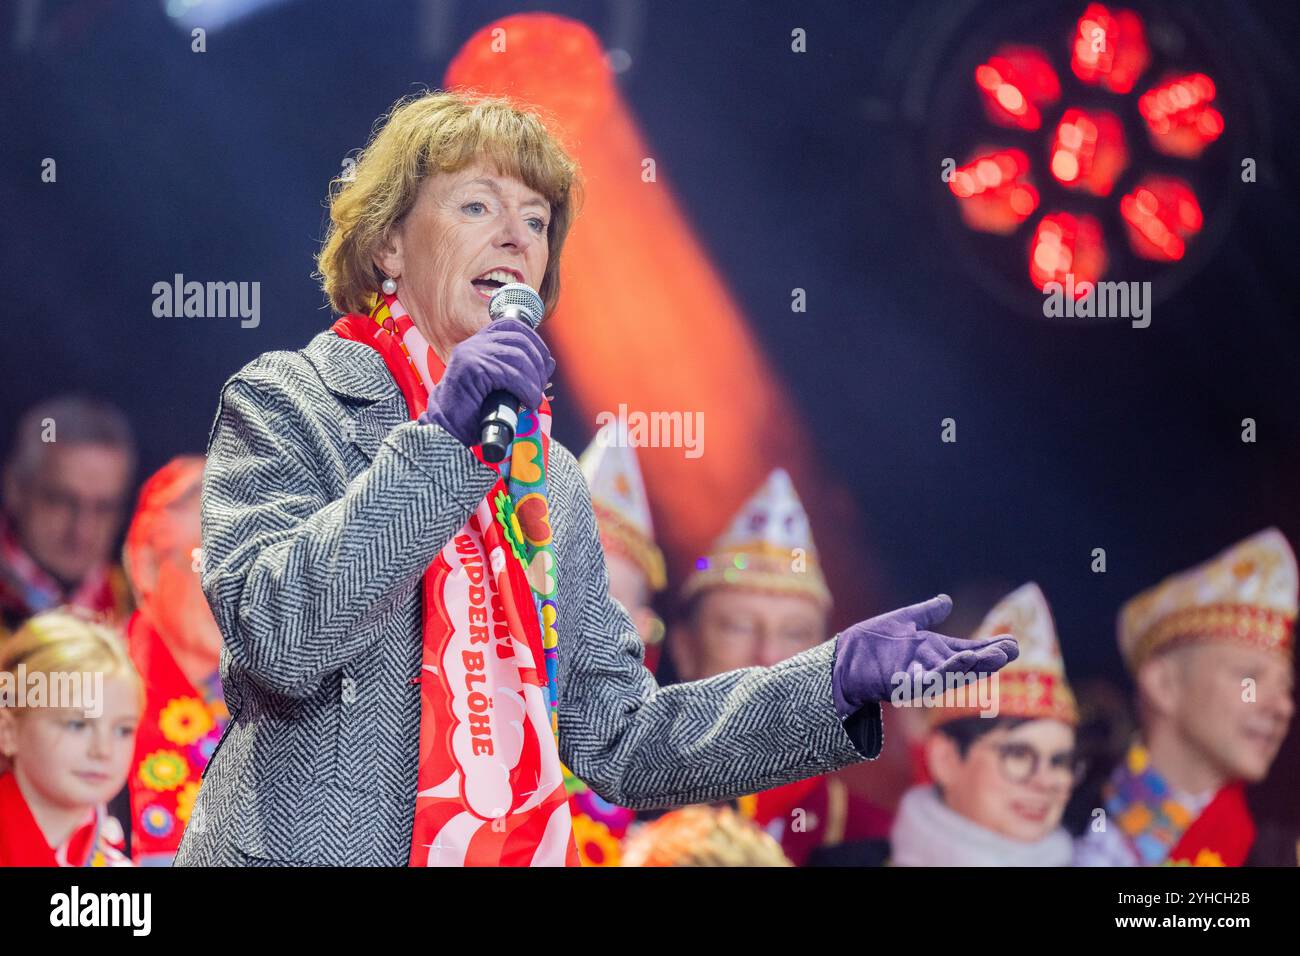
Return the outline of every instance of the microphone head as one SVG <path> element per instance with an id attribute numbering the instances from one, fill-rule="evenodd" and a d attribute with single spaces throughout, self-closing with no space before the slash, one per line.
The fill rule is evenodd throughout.
<path id="1" fill-rule="evenodd" d="M 525 283 L 516 282 L 503 285 L 494 292 L 489 303 L 489 314 L 493 321 L 510 314 L 536 329 L 544 317 L 545 309 L 543 301 L 537 292 Z"/>

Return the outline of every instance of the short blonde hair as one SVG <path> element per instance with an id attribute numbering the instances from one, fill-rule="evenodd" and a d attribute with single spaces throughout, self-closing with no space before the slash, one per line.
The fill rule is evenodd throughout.
<path id="1" fill-rule="evenodd" d="M 41 673 L 47 675 L 76 672 L 100 672 L 107 676 L 129 677 L 137 686 L 143 708 L 145 692 L 144 684 L 121 638 L 115 630 L 84 611 L 67 606 L 38 614 L 30 618 L 10 637 L 0 641 L 0 673 L 11 673 L 16 681 L 18 665 L 23 665 L 26 674 Z M 0 774 L 10 769 L 11 759 L 0 753 Z"/>
<path id="2" fill-rule="evenodd" d="M 559 258 L 581 196 L 578 165 L 549 129 L 535 109 L 525 109 L 506 98 L 464 90 L 428 91 L 401 99 L 376 124 L 371 138 L 349 173 L 332 180 L 329 208 L 330 224 L 317 260 L 317 275 L 332 307 L 339 313 L 368 312 L 384 277 L 374 262 L 374 252 L 415 203 L 421 183 L 432 173 L 459 171 L 480 160 L 493 164 L 500 175 L 512 176 L 542 196 L 552 205 L 548 230 L 549 261 L 539 291 L 549 315 L 559 298 Z"/>
<path id="3" fill-rule="evenodd" d="M 623 848 L 622 865 L 626 867 L 789 867 L 793 865 L 775 839 L 750 820 L 728 807 L 694 805 L 672 811 L 632 831 L 626 839 Z"/>

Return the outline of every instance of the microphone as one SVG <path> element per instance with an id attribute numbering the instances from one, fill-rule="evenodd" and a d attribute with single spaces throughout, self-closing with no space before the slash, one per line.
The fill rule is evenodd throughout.
<path id="1" fill-rule="evenodd" d="M 504 390 L 496 390 L 489 394 L 484 401 L 480 414 L 481 446 L 483 457 L 489 463 L 496 464 L 503 460 L 515 436 L 520 400 Z M 536 330 L 544 315 L 544 304 L 538 293 L 525 283 L 514 282 L 501 286 L 491 297 L 488 308 L 492 322 L 504 318 L 516 318 Z"/>

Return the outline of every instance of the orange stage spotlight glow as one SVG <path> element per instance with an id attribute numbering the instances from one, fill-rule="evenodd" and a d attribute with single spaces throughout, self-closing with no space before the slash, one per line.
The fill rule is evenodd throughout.
<path id="1" fill-rule="evenodd" d="M 840 616 L 851 619 L 869 603 L 863 565 L 867 558 L 848 491 L 830 481 L 786 390 L 756 342 L 729 289 L 695 235 L 666 182 L 665 156 L 656 157 L 615 85 L 598 37 L 584 24 L 548 13 L 512 15 L 486 25 L 469 39 L 448 68 L 446 85 L 511 96 L 548 116 L 583 168 L 585 200 L 563 253 L 561 302 L 544 330 L 557 355 L 567 389 L 558 403 L 575 402 L 593 432 L 598 413 L 701 412 L 705 424 L 702 456 L 688 459 L 683 448 L 640 448 L 639 452 L 655 511 L 656 531 L 676 573 L 684 573 L 773 466 L 789 469 L 810 514 Z M 654 178 L 646 171 L 657 158 Z"/>

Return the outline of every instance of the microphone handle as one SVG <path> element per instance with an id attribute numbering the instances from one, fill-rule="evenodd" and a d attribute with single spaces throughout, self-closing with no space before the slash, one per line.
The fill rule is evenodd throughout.
<path id="1" fill-rule="evenodd" d="M 480 416 L 481 438 L 480 443 L 484 459 L 491 464 L 496 464 L 503 460 L 511 443 L 513 442 L 517 425 L 519 404 L 517 399 L 507 391 L 498 390 L 489 394 L 484 401 Z"/>
<path id="2" fill-rule="evenodd" d="M 480 416 L 481 440 L 480 444 L 484 459 L 491 464 L 496 464 L 503 460 L 511 443 L 514 439 L 520 403 L 516 397 L 503 390 L 498 390 L 489 394 L 483 404 Z M 515 318 L 535 329 L 539 320 L 531 311 L 511 302 L 493 315 L 493 321 L 505 318 Z"/>

